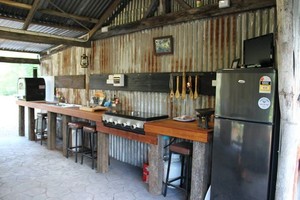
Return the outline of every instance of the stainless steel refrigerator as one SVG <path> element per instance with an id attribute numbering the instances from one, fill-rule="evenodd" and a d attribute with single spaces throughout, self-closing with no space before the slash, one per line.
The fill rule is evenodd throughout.
<path id="1" fill-rule="evenodd" d="M 278 142 L 279 128 L 279 111 L 277 93 L 277 78 L 276 71 L 272 68 L 241 68 L 237 69 L 229 69 L 221 70 L 217 72 L 215 119 L 213 143 L 212 160 L 211 195 L 211 200 L 258 200 L 273 199 L 275 187 L 277 166 Z"/>

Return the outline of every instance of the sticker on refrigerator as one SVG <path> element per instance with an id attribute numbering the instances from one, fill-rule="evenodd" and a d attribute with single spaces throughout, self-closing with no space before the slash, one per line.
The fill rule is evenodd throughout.
<path id="1" fill-rule="evenodd" d="M 264 110 L 269 108 L 271 104 L 270 100 L 268 98 L 264 97 L 260 98 L 258 101 L 258 105 L 260 108 Z"/>
<path id="2" fill-rule="evenodd" d="M 259 93 L 271 93 L 271 78 L 268 76 L 263 76 L 260 78 L 259 87 Z"/>

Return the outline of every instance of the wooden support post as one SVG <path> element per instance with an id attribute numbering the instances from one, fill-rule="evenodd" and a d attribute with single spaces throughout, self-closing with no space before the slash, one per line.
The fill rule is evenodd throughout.
<path id="1" fill-rule="evenodd" d="M 150 151 L 148 152 L 149 162 L 149 192 L 152 194 L 158 195 L 162 194 L 163 182 L 164 167 L 163 158 L 163 137 L 159 135 L 158 138 L 158 145 L 150 144 Z"/>
<path id="2" fill-rule="evenodd" d="M 35 139 L 35 130 L 34 132 L 35 126 L 34 112 L 34 108 L 32 108 L 28 107 L 28 138 L 30 141 L 34 141 Z"/>
<path id="3" fill-rule="evenodd" d="M 211 143 L 207 143 L 195 142 L 194 140 L 193 144 L 193 148 L 192 167 L 191 184 L 191 188 L 190 199 L 195 200 L 200 200 L 204 199 L 206 193 L 210 182 L 211 166 Z"/>
<path id="4" fill-rule="evenodd" d="M 68 127 L 68 122 L 72 121 L 71 120 L 71 117 L 66 115 L 62 115 L 62 132 L 63 148 L 62 146 L 63 150 L 62 148 L 63 154 L 63 156 L 66 156 L 67 154 L 67 149 L 66 151 L 67 145 L 67 134 L 69 130 Z"/>
<path id="5" fill-rule="evenodd" d="M 56 120 L 57 114 L 52 112 L 48 112 L 48 116 L 47 114 L 48 119 L 47 132 L 48 136 L 47 147 L 49 150 L 54 150 L 56 147 Z"/>
<path id="6" fill-rule="evenodd" d="M 108 172 L 109 156 L 109 135 L 104 133 L 98 132 L 97 147 L 97 172 L 104 173 Z"/>
<path id="7" fill-rule="evenodd" d="M 19 132 L 19 136 L 25 136 L 25 121 L 24 110 L 24 106 L 19 106 L 19 128 L 18 126 Z"/>

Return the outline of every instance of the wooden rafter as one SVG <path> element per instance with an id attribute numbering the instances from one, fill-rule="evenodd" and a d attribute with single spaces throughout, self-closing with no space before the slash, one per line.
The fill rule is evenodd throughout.
<path id="1" fill-rule="evenodd" d="M 102 25 L 104 26 L 107 25 L 107 26 L 121 13 L 132 0 L 125 0 L 127 1 L 122 1 L 120 4 L 113 13 L 105 22 L 106 23 Z"/>
<path id="2" fill-rule="evenodd" d="M 0 0 L 0 3 L 3 4 L 10 6 L 19 8 L 24 9 L 30 10 L 32 7 L 31 5 L 26 4 L 13 1 L 9 0 Z"/>
<path id="3" fill-rule="evenodd" d="M 119 35 L 127 34 L 147 29 L 169 25 L 179 23 L 195 20 L 204 19 L 210 17 L 215 17 L 219 16 L 228 15 L 245 12 L 253 10 L 262 9 L 276 6 L 276 1 L 272 0 L 265 0 L 261 1 L 255 3 L 247 1 L 242 1 L 238 3 L 232 4 L 230 8 L 224 9 L 218 9 L 217 5 L 204 6 L 201 8 L 197 8 L 186 10 L 184 10 L 174 13 L 167 14 L 145 19 L 128 24 L 122 25 L 112 28 L 109 32 L 105 33 L 97 33 L 91 40 L 97 40 Z"/>
<path id="4" fill-rule="evenodd" d="M 94 23 L 94 24 L 98 23 L 98 19 L 81 16 L 67 13 L 64 13 L 48 9 L 37 9 L 36 11 L 41 13 L 43 14 L 47 14 L 55 16 L 57 16 L 61 17 L 74 19 L 87 22 Z M 23 9 L 30 10 L 34 7 L 32 6 L 27 4 L 14 2 L 10 0 L 0 0 L 0 4 L 4 4 L 10 6 L 19 8 Z"/>
<path id="5" fill-rule="evenodd" d="M 98 23 L 98 19 L 92 18 L 81 16 L 65 13 L 52 10 L 48 9 L 40 9 L 37 11 L 43 14 L 46 14 L 56 16 L 67 18 L 70 18 L 78 20 L 87 22 L 92 23 L 96 23 L 94 24 Z"/>
<path id="6" fill-rule="evenodd" d="M 37 35 L 39 34 L 33 35 L 15 32 L 8 31 L 2 30 L 0 28 L 0 34 L 1 38 L 12 40 L 30 42 L 34 43 L 53 44 L 59 45 L 62 44 L 72 46 L 89 47 L 91 46 L 91 42 L 78 41 L 73 39 L 74 40 L 70 40 L 73 38 L 68 39 L 63 37 L 55 37 L 51 35 L 45 36 L 47 35 L 43 34 Z"/>
<path id="7" fill-rule="evenodd" d="M 52 24 L 51 23 L 51 27 L 61 29 L 77 31 L 82 32 L 86 32 L 86 30 L 82 28 L 78 27 L 66 26 L 54 24 Z M 20 19 L 14 18 L 13 18 L 5 16 L 0 16 L 0 19 L 12 21 L 23 23 L 25 21 Z M 38 22 L 31 22 L 32 25 L 45 26 L 50 26 L 50 25 L 44 23 Z"/>
<path id="8" fill-rule="evenodd" d="M 98 22 L 88 34 L 90 39 L 98 30 L 104 23 L 112 14 L 116 9 L 122 0 L 116 0 L 112 2 L 104 12 L 100 18 Z"/>
<path id="9" fill-rule="evenodd" d="M 33 17 L 37 10 L 39 6 L 41 1 L 39 0 L 35 0 L 27 16 L 23 25 L 23 30 L 27 30 L 27 29 L 33 18 Z"/>
<path id="10" fill-rule="evenodd" d="M 22 58 L 6 57 L 0 57 L 0 62 L 11 63 L 15 63 L 30 64 L 40 64 L 40 60 L 38 59 L 32 59 Z"/>
<path id="11" fill-rule="evenodd" d="M 175 0 L 180 6 L 181 7 L 184 9 L 191 9 L 192 7 L 183 0 Z"/>
<path id="12" fill-rule="evenodd" d="M 153 16 L 155 11 L 158 9 L 159 4 L 159 0 L 152 0 L 152 1 L 146 12 L 144 13 L 144 17 L 142 18 L 147 18 Z"/>

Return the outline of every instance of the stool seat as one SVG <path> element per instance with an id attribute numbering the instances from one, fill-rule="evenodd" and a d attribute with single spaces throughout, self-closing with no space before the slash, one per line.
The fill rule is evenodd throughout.
<path id="1" fill-rule="evenodd" d="M 192 143 L 188 142 L 184 142 L 186 141 L 182 142 L 181 142 L 170 145 L 169 150 L 175 153 L 181 154 L 184 155 L 191 155 L 192 153 Z"/>
<path id="2" fill-rule="evenodd" d="M 87 122 L 77 121 L 79 122 L 68 122 L 68 123 L 69 128 L 76 129 L 80 129 L 84 127 L 82 126 L 87 126 L 90 124 Z"/>
<path id="3" fill-rule="evenodd" d="M 83 131 L 88 133 L 92 133 L 97 132 L 96 127 L 97 126 L 85 126 L 87 125 L 83 126 Z"/>

